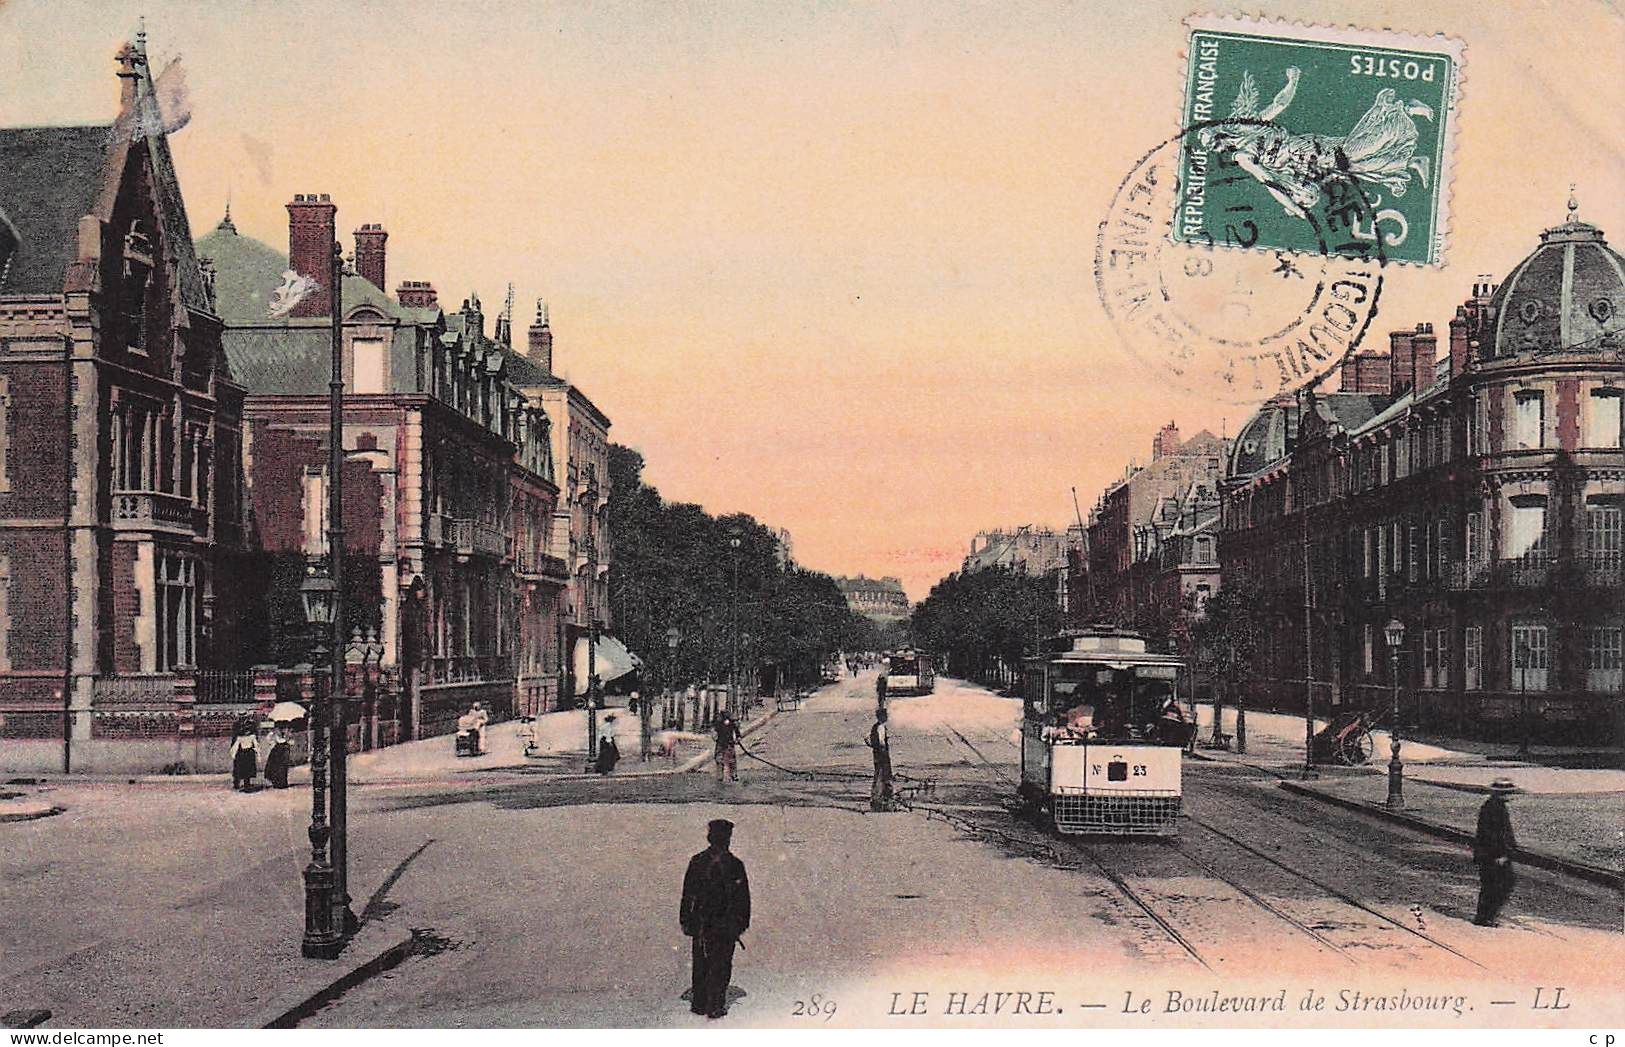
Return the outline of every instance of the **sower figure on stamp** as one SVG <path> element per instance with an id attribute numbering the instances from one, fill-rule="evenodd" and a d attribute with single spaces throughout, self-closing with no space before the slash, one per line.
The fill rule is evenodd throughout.
<path id="1" fill-rule="evenodd" d="M 893 809 L 893 774 L 889 749 L 889 740 L 886 726 L 888 714 L 884 706 L 876 709 L 876 719 L 869 732 L 867 743 L 872 750 L 874 769 L 870 803 L 873 811 L 889 811 Z"/>
<path id="2" fill-rule="evenodd" d="M 1511 861 L 1516 845 L 1505 798 L 1519 791 L 1510 779 L 1501 777 L 1491 783 L 1489 797 L 1480 808 L 1473 848 L 1474 861 L 1479 865 L 1481 885 L 1475 923 L 1481 926 L 1495 926 L 1500 911 L 1511 894 L 1516 879 Z"/>
<path id="3" fill-rule="evenodd" d="M 691 1011 L 714 1019 L 727 1014 L 727 991 L 730 984 L 734 947 L 751 922 L 750 890 L 744 864 L 728 850 L 734 823 L 719 818 L 708 823 L 708 848 L 691 858 L 685 877 L 680 910 L 680 922 L 683 932 L 692 939 Z"/>

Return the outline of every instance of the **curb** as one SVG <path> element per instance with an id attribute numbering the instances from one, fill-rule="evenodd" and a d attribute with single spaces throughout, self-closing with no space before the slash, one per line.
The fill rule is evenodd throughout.
<path id="1" fill-rule="evenodd" d="M 8 812 L 0 813 L 0 823 L 17 823 L 43 819 L 64 813 L 65 807 L 53 805 L 42 809 L 20 812 Z"/>
<path id="2" fill-rule="evenodd" d="M 1391 811 L 1373 803 L 1336 796 L 1296 782 L 1281 780 L 1277 785 L 1285 791 L 1402 825 L 1440 838 L 1471 845 L 1476 834 L 1408 814 Z M 1513 857 L 1526 864 L 1565 874 L 1617 890 L 1625 890 L 1625 879 L 1618 873 L 1577 861 L 1523 848 L 1513 850 Z"/>
<path id="3" fill-rule="evenodd" d="M 330 980 L 289 1007 L 278 1005 L 263 1011 L 244 1022 L 242 1028 L 284 1029 L 292 1028 L 353 987 L 378 974 L 398 966 L 414 953 L 417 938 L 409 932 L 405 938 L 396 941 Z"/>

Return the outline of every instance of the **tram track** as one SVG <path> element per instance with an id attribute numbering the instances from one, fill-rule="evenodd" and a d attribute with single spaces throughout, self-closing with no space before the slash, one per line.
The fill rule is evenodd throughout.
<path id="1" fill-rule="evenodd" d="M 1223 869 L 1219 863 L 1200 856 L 1182 840 L 1164 840 L 1165 847 L 1215 882 L 1224 885 L 1245 901 L 1312 941 L 1319 950 L 1335 955 L 1343 962 L 1359 966 L 1360 960 L 1350 950 L 1350 945 L 1370 945 L 1369 940 L 1341 943 L 1324 931 L 1342 924 L 1358 935 L 1365 923 L 1346 924 L 1327 915 L 1307 917 L 1265 897 L 1232 869 Z M 1289 879 L 1312 887 L 1321 897 L 1342 904 L 1385 927 L 1397 929 L 1413 940 L 1444 952 L 1482 971 L 1487 967 L 1448 943 L 1393 917 L 1314 876 L 1279 859 L 1187 810 L 1184 818 L 1235 849 L 1263 862 Z M 1055 843 L 1084 857 L 1126 899 L 1157 926 L 1169 940 L 1206 969 L 1213 969 L 1198 947 L 1175 924 L 1179 914 L 1161 911 L 1157 903 L 1127 881 L 1133 876 L 1102 855 L 1099 847 L 1077 839 L 1063 838 Z M 1012 786 L 1016 779 L 988 756 L 978 744 L 955 727 L 944 725 L 950 745 L 956 740 L 975 757 L 976 761 L 1003 784 Z M 1051 849 L 1059 858 L 1059 850 L 1052 843 Z"/>

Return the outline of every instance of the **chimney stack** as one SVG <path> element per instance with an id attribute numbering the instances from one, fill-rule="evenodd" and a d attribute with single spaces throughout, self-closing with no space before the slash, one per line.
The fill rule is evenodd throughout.
<path id="1" fill-rule="evenodd" d="M 1170 421 L 1158 433 L 1153 443 L 1152 460 L 1159 460 L 1162 456 L 1176 454 L 1180 444 L 1179 431 L 1175 422 Z"/>
<path id="2" fill-rule="evenodd" d="M 355 243 L 355 256 L 357 273 L 382 291 L 386 288 L 386 244 L 389 235 L 380 223 L 366 223 L 354 231 Z"/>
<path id="3" fill-rule="evenodd" d="M 329 316 L 331 311 L 331 263 L 335 234 L 336 206 L 331 203 L 329 194 L 295 194 L 293 202 L 286 205 L 289 213 L 289 267 L 315 283 L 316 287 L 289 312 L 292 317 Z"/>
<path id="4" fill-rule="evenodd" d="M 1387 395 L 1390 391 L 1393 377 L 1390 371 L 1390 354 L 1368 353 L 1354 353 L 1346 358 L 1341 366 L 1340 391 L 1348 393 L 1376 394 Z"/>
<path id="5" fill-rule="evenodd" d="M 527 355 L 531 361 L 549 373 L 553 374 L 552 357 L 552 336 L 549 324 L 548 311 L 544 299 L 537 299 L 537 317 L 528 330 L 528 348 Z"/>
<path id="6" fill-rule="evenodd" d="M 1470 358 L 1467 311 L 1465 307 L 1458 307 L 1456 316 L 1450 321 L 1449 328 L 1450 373 L 1453 378 L 1467 370 Z"/>
<path id="7" fill-rule="evenodd" d="M 1414 350 L 1413 369 L 1413 389 L 1419 394 L 1430 388 L 1435 379 L 1437 358 L 1437 340 L 1431 322 L 1417 324 L 1412 340 Z"/>
<path id="8" fill-rule="evenodd" d="M 1414 387 L 1414 360 L 1415 352 L 1413 342 L 1414 332 L 1406 330 L 1390 332 L 1390 393 L 1397 398 Z"/>
<path id="9" fill-rule="evenodd" d="M 428 281 L 403 281 L 396 290 L 396 297 L 402 308 L 416 308 L 421 309 L 436 308 L 438 304 L 437 293 Z"/>

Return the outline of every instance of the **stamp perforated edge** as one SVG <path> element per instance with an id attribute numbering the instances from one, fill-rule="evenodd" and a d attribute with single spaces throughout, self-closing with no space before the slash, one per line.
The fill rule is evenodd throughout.
<path id="1" fill-rule="evenodd" d="M 1314 41 L 1446 54 L 1452 59 L 1452 80 L 1443 95 L 1449 119 L 1445 120 L 1441 159 L 1436 174 L 1440 190 L 1432 260 L 1425 262 L 1388 258 L 1384 264 L 1446 270 L 1452 231 L 1451 201 L 1455 193 L 1455 151 L 1466 72 L 1466 42 L 1443 33 L 1423 34 L 1387 28 L 1372 29 L 1349 25 L 1336 25 L 1256 15 L 1193 13 L 1182 21 L 1186 29 L 1179 52 L 1180 72 L 1177 102 L 1178 126 L 1183 126 L 1185 102 L 1191 88 L 1190 42 L 1194 33 L 1204 30 L 1252 33 L 1256 35 L 1279 35 L 1289 40 L 1296 36 Z"/>

